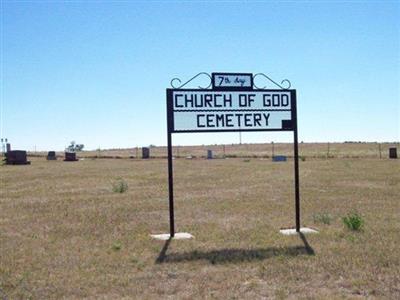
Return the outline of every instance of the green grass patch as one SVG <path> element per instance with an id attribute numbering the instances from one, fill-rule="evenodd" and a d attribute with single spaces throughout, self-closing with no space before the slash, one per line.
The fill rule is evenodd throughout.
<path id="1" fill-rule="evenodd" d="M 128 186 L 127 182 L 122 179 L 123 178 L 119 178 L 112 184 L 112 188 L 113 192 L 118 193 L 123 193 L 127 191 L 128 190 Z"/>
<path id="2" fill-rule="evenodd" d="M 333 216 L 331 214 L 327 213 L 318 213 L 313 215 L 313 220 L 317 225 L 317 223 L 329 225 L 331 224 L 333 220 Z"/>
<path id="3" fill-rule="evenodd" d="M 361 230 L 364 224 L 364 220 L 360 214 L 356 212 L 352 212 L 354 213 L 350 213 L 346 216 L 342 218 L 342 220 L 345 226 L 349 229 L 355 231 Z"/>

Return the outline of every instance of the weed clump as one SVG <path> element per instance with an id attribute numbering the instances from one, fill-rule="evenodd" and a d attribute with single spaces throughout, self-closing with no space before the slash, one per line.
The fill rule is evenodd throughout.
<path id="1" fill-rule="evenodd" d="M 127 191 L 128 190 L 128 186 L 127 182 L 122 179 L 123 178 L 119 178 L 112 184 L 112 188 L 113 192 L 118 193 L 123 193 Z"/>
<path id="2" fill-rule="evenodd" d="M 112 249 L 115 251 L 117 251 L 121 250 L 122 246 L 120 242 L 116 242 L 112 245 Z"/>
<path id="3" fill-rule="evenodd" d="M 313 215 L 313 219 L 314 223 L 322 223 L 328 225 L 330 225 L 333 219 L 332 215 L 328 213 L 318 213 L 320 214 L 315 214 Z"/>
<path id="4" fill-rule="evenodd" d="M 361 229 L 364 223 L 364 221 L 362 217 L 359 213 L 355 212 L 351 213 L 350 213 L 346 216 L 342 218 L 342 220 L 345 226 L 349 229 L 355 231 L 357 231 Z"/>

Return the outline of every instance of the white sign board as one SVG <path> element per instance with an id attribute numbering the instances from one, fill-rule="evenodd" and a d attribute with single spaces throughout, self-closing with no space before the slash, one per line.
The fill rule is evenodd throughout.
<path id="1" fill-rule="evenodd" d="M 234 88 L 241 89 L 246 88 L 251 89 L 253 86 L 253 79 L 252 74 L 244 73 L 245 74 L 221 73 L 213 73 L 212 75 L 212 79 L 213 89 L 217 90 L 222 90 L 225 88 Z"/>
<path id="2" fill-rule="evenodd" d="M 198 90 L 170 90 L 168 98 L 170 110 L 173 115 L 173 132 L 214 131 L 235 131 L 268 130 L 292 130 L 292 104 L 293 92 L 282 90 L 226 91 Z"/>

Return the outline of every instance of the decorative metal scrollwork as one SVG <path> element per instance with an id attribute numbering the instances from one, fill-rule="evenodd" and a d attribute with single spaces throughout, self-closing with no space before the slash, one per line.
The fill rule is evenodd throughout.
<path id="1" fill-rule="evenodd" d="M 185 83 L 181 84 L 182 81 L 178 78 L 173 78 L 170 83 L 171 87 L 175 89 L 179 89 L 184 87 L 187 84 L 196 78 L 202 75 L 206 75 L 210 80 L 209 86 L 205 87 L 198 86 L 199 89 L 207 89 L 211 87 L 212 83 L 212 79 L 210 75 L 208 73 L 204 72 L 201 72 L 199 73 L 187 81 Z M 175 83 L 176 80 L 178 83 L 179 84 L 175 85 L 174 81 Z"/>
<path id="2" fill-rule="evenodd" d="M 286 90 L 290 89 L 291 85 L 290 81 L 286 79 L 282 80 L 281 83 L 282 84 L 279 84 L 263 73 L 258 73 L 253 76 L 253 86 L 257 89 L 266 89 L 266 86 L 262 87 L 260 87 L 256 86 L 255 82 L 255 78 L 258 76 L 262 76 L 264 77 L 271 82 L 280 88 L 284 90 Z M 282 85 L 286 84 L 285 85 L 285 86 Z"/>

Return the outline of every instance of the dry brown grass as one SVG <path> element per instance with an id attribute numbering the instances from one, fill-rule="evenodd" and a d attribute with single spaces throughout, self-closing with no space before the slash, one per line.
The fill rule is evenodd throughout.
<path id="1" fill-rule="evenodd" d="M 166 242 L 151 240 L 149 233 L 164 233 L 168 231 L 167 166 L 165 159 L 141 160 L 86 159 L 78 162 L 46 161 L 42 158 L 32 158 L 32 166 L 1 166 L 0 221 L 0 299 L 4 294 L 10 299 L 105 298 L 176 299 L 311 298 L 323 299 L 369 297 L 398 299 L 400 295 L 400 198 L 400 160 L 378 159 L 308 159 L 300 164 L 302 209 L 302 224 L 318 228 L 321 232 L 316 235 L 307 235 L 304 240 L 297 236 L 281 236 L 278 228 L 294 225 L 293 162 L 273 163 L 268 159 L 257 159 L 175 160 L 176 221 L 178 230 L 192 233 L 196 239 Z M 352 232 L 344 228 L 340 217 L 357 209 L 365 219 L 365 229 L 360 232 Z M 121 176 L 129 185 L 128 191 L 122 194 L 112 192 L 112 183 Z M 319 213 L 330 213 L 333 217 L 332 225 L 314 224 L 313 216 Z"/>

